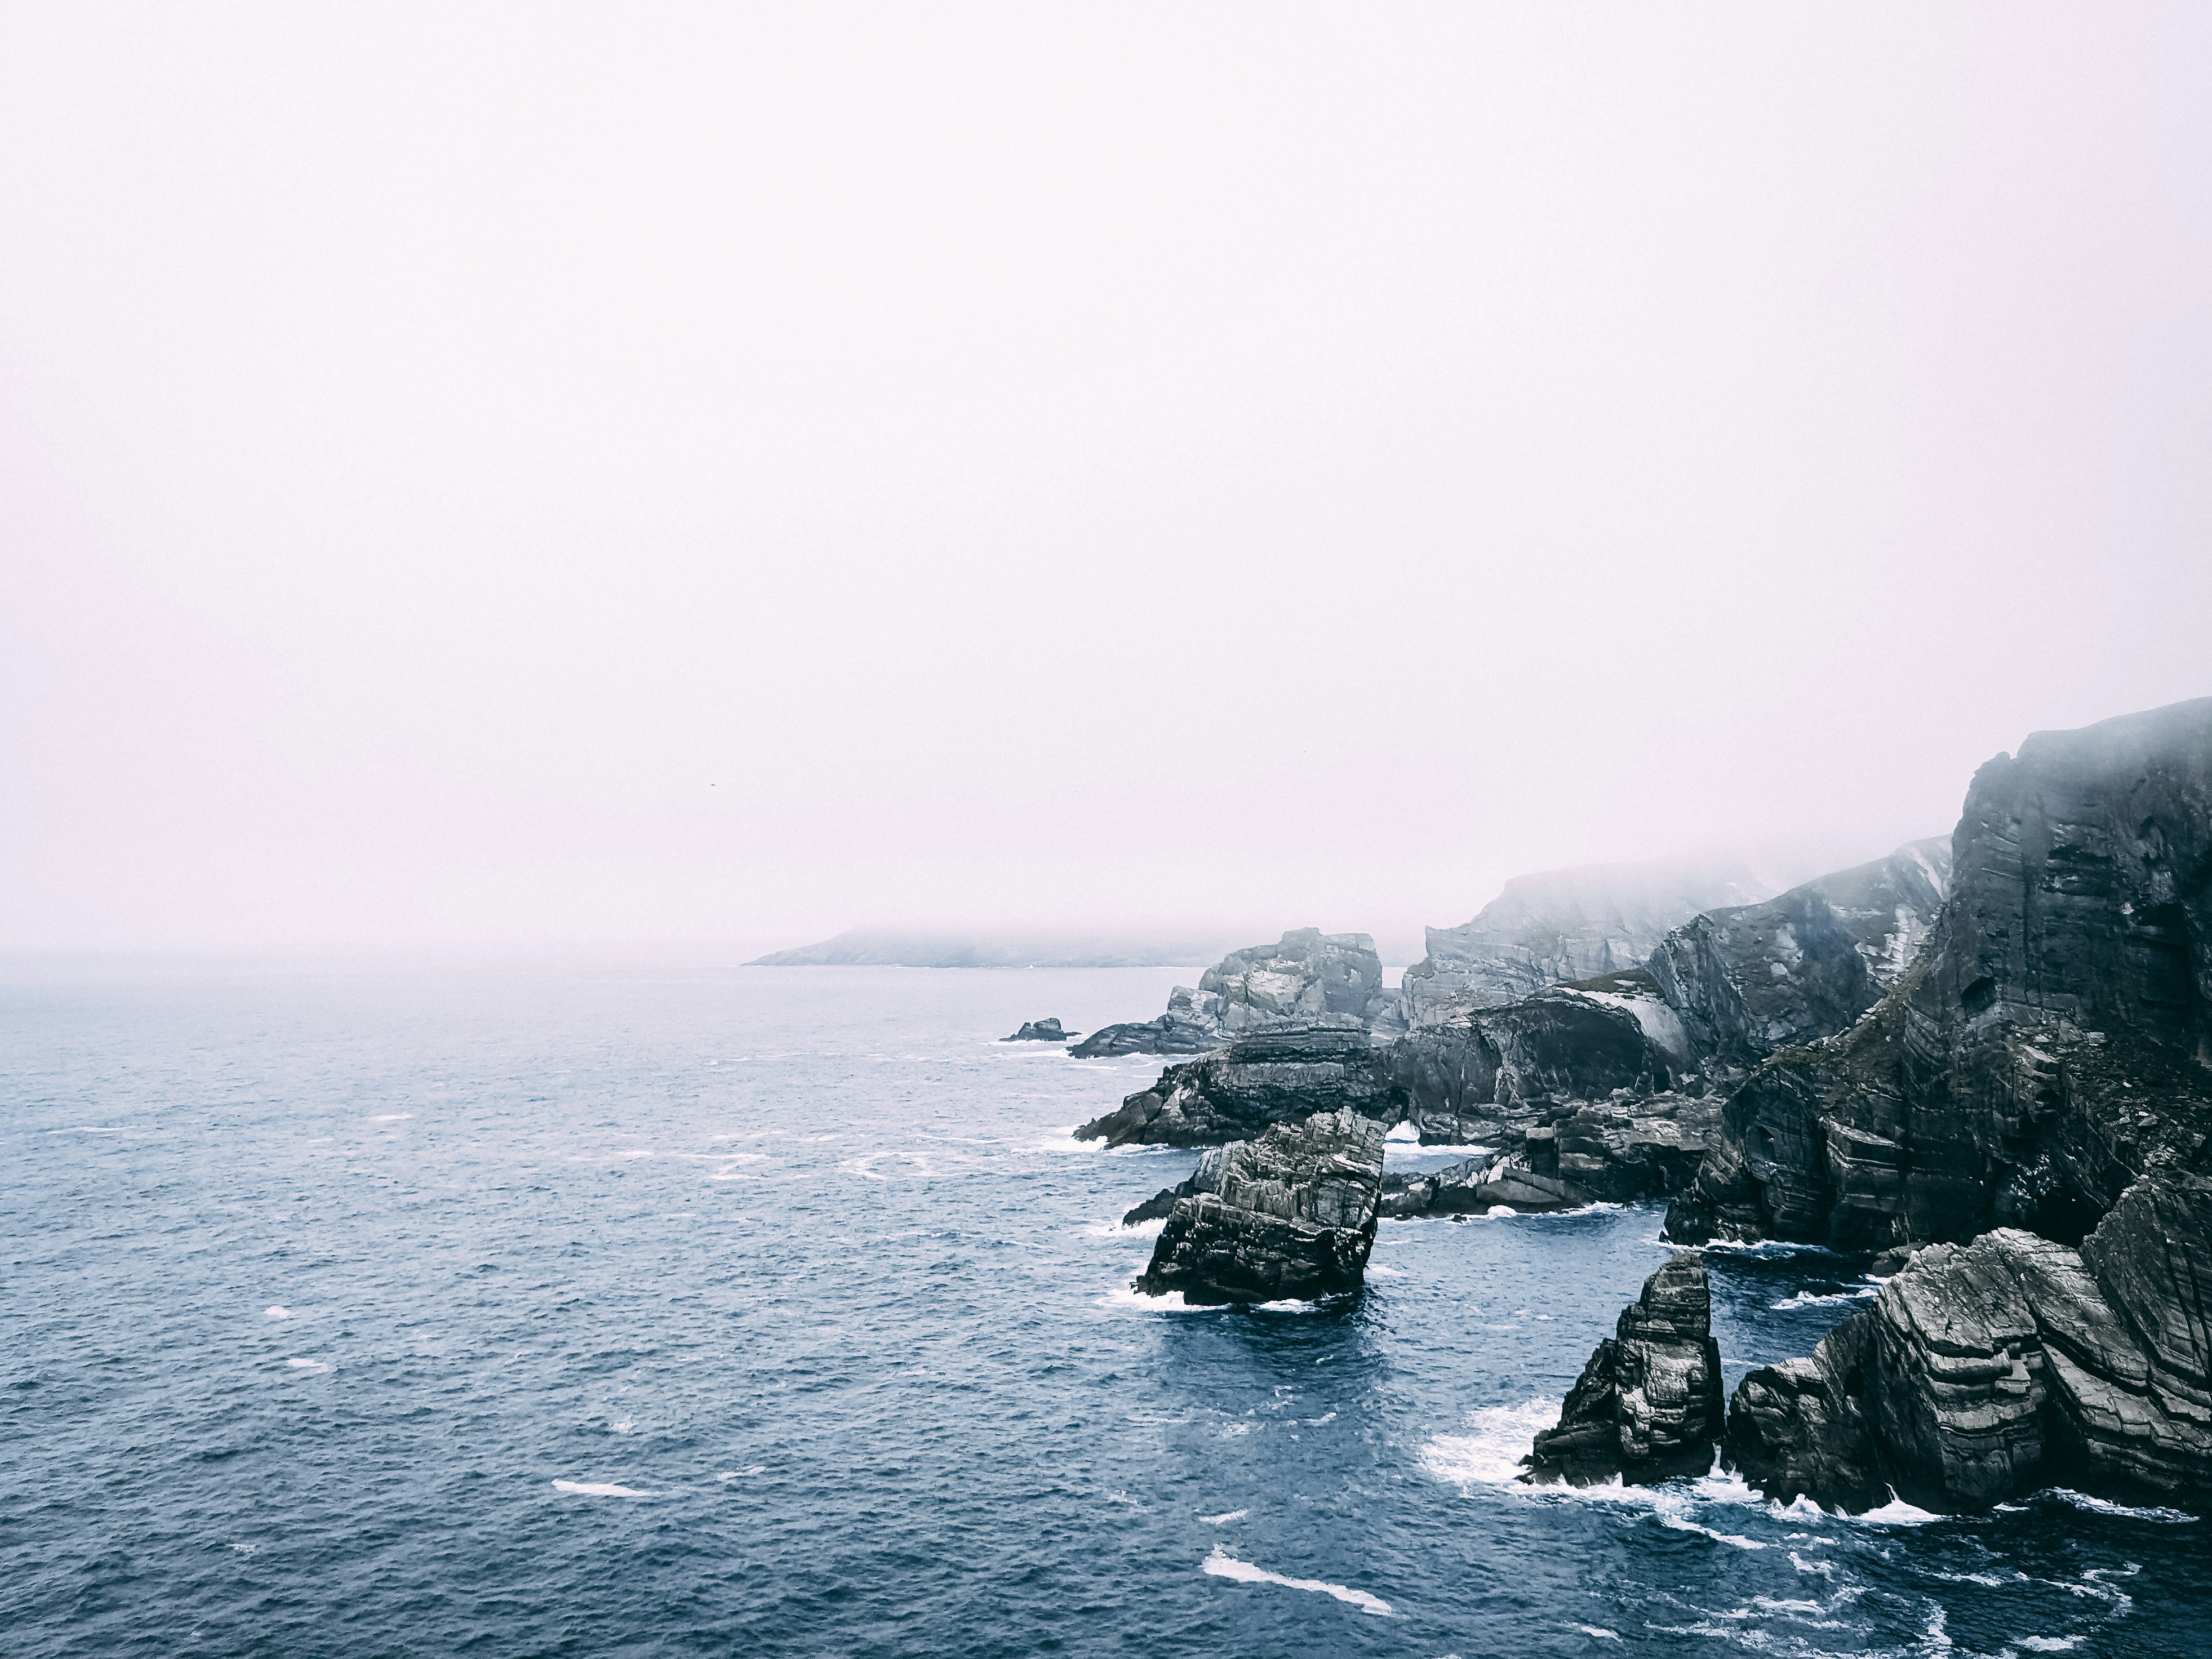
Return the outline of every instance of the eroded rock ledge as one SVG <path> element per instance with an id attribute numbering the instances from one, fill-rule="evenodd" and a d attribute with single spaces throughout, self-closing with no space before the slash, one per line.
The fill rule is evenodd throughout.
<path id="1" fill-rule="evenodd" d="M 1298 1123 L 1275 1125 L 1255 1140 L 1230 1145 L 1201 1164 L 1209 1185 L 1176 1200 L 1138 1289 L 1150 1295 L 1179 1292 L 1193 1304 L 1306 1299 L 1358 1290 L 1376 1234 L 1383 1156 L 1383 1126 L 1352 1111 L 1319 1113 Z"/>

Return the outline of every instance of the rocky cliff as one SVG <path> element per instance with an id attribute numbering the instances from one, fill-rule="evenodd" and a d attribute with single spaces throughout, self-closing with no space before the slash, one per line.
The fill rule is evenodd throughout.
<path id="1" fill-rule="evenodd" d="M 1256 1139 L 1226 1146 L 1212 1163 L 1206 1188 L 1177 1199 L 1162 1230 L 1150 1264 L 1135 1287 L 1149 1295 L 1178 1292 L 1193 1304 L 1308 1299 L 1359 1289 L 1374 1240 L 1383 1158 L 1383 1126 L 1351 1111 L 1318 1113 L 1299 1123 L 1275 1125 Z"/>
<path id="2" fill-rule="evenodd" d="M 1072 1058 L 1091 1058 L 1133 1054 L 1178 1054 L 1203 1053 L 1221 1046 L 1226 1038 L 1221 1016 L 1221 1000 L 1218 994 L 1178 985 L 1171 991 L 1166 1012 L 1149 1021 L 1115 1024 L 1100 1029 L 1070 1049 Z"/>
<path id="3" fill-rule="evenodd" d="M 1729 1100 L 1719 1140 L 1668 1222 L 1673 1238 L 1777 1236 L 1867 1250 L 1916 1240 L 1966 1240 L 1995 1228 L 2014 1225 L 2069 1244 L 2081 1239 L 2136 1179 L 2150 1170 L 2205 1170 L 2212 1128 L 2212 698 L 2065 732 L 2039 733 L 1976 774 L 1954 841 L 1953 889 L 1917 960 L 1869 1014 L 1842 1036 L 1766 1059 Z"/>
<path id="4" fill-rule="evenodd" d="M 1102 1029 L 1071 1052 L 1079 1058 L 1136 1053 L 1177 1054 L 1205 1052 L 1242 1033 L 1273 1027 L 1332 1022 L 1367 1024 L 1395 1019 L 1395 996 L 1382 989 L 1382 966 L 1370 934 L 1328 935 L 1310 927 L 1287 931 L 1278 943 L 1232 951 L 1204 973 L 1197 988 L 1175 988 L 1166 1013 L 1152 1020 L 1114 1024 Z"/>
<path id="5" fill-rule="evenodd" d="M 1935 923 L 1948 885 L 1951 856 L 1948 842 L 1933 839 L 1909 844 L 1884 859 L 1817 878 L 1759 903 L 1711 910 L 1670 931 L 1656 946 L 1648 965 L 1660 994 L 1682 1023 L 1687 1043 L 1699 1056 L 1749 1064 L 1784 1046 L 1814 1042 L 1847 1029 L 1899 979 Z"/>
<path id="6" fill-rule="evenodd" d="M 1578 981 L 1639 967 L 1668 932 L 1705 910 L 1757 902 L 1771 890 L 1741 866 L 1698 866 L 1654 863 L 1575 868 L 1516 877 L 1474 919 L 1458 927 L 1427 930 L 1427 957 L 1406 970 L 1398 1003 L 1406 1023 L 1417 1026 L 1465 1008 L 1507 1003 L 1555 983 Z"/>
<path id="7" fill-rule="evenodd" d="M 1811 1356 L 1753 1371 L 1738 1386 L 1728 1415 L 1726 1457 L 1751 1484 L 1778 1502 L 1804 1496 L 1858 1510 L 1881 1504 L 1891 1489 L 1911 1503 L 1947 1512 L 1982 1508 L 2056 1482 L 2117 1494 L 2199 1491 L 2212 1484 L 2212 1181 L 2164 1171 L 2135 1182 L 2078 1251 L 2017 1229 L 1998 1229 L 1965 1246 L 1939 1245 L 1917 1252 L 1870 1306 L 1826 1337 Z"/>
<path id="8" fill-rule="evenodd" d="M 1523 1481 L 1589 1485 L 1617 1477 L 1632 1485 L 1704 1474 L 1710 1468 L 1723 1425 L 1721 1364 L 1717 1346 L 1711 1335 L 1710 1293 L 1705 1267 L 1693 1252 L 1678 1252 L 1646 1281 L 1639 1298 L 1620 1314 L 1614 1336 L 1600 1342 L 1565 1403 L 1558 1426 L 1537 1434 Z"/>
<path id="9" fill-rule="evenodd" d="M 1152 1088 L 1127 1097 L 1121 1108 L 1078 1128 L 1078 1139 L 1103 1139 L 1109 1146 L 1140 1143 L 1196 1147 L 1259 1136 L 1272 1125 L 1296 1122 L 1316 1113 L 1351 1110 L 1388 1125 L 1403 1116 L 1407 1094 L 1393 1076 L 1388 1058 L 1364 1028 L 1346 1017 L 1337 1024 L 1268 1027 L 1250 1032 L 1196 1060 L 1166 1068 Z"/>

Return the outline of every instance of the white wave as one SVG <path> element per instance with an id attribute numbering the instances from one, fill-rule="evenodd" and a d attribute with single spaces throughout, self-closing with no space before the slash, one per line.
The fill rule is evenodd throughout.
<path id="1" fill-rule="evenodd" d="M 1218 1515 L 1200 1516 L 1202 1522 L 1209 1525 L 1223 1525 L 1248 1517 L 1249 1509 L 1240 1509 Z"/>
<path id="2" fill-rule="evenodd" d="M 766 1472 L 766 1466 L 755 1465 L 741 1469 L 719 1473 L 716 1477 L 718 1481 L 724 1482 L 759 1474 Z"/>
<path id="3" fill-rule="evenodd" d="M 1385 1134 L 1386 1144 L 1393 1145 L 1408 1143 L 1419 1144 L 1419 1126 L 1409 1120 L 1404 1120 L 1391 1127 Z"/>
<path id="4" fill-rule="evenodd" d="M 1774 1255 L 1807 1254 L 1831 1256 L 1838 1254 L 1827 1247 L 1791 1241 L 1772 1240 L 1744 1241 L 1713 1240 L 1697 1247 L 1701 1252 L 1708 1254 Z"/>
<path id="5" fill-rule="evenodd" d="M 1725 1534 L 1699 1523 L 1668 1507 L 1655 1506 L 1658 1518 L 1663 1525 L 1672 1528 L 1701 1534 L 1719 1542 L 1747 1551 L 1760 1551 L 1768 1547 L 1765 1544 L 1739 1534 Z"/>
<path id="6" fill-rule="evenodd" d="M 1126 1240 L 1134 1238 L 1155 1239 L 1164 1227 L 1165 1218 L 1162 1218 L 1128 1225 L 1118 1220 L 1094 1223 L 1083 1228 L 1084 1236 L 1092 1237 Z"/>
<path id="7" fill-rule="evenodd" d="M 2035 1652 L 2057 1652 L 2071 1650 L 2084 1639 L 2083 1635 L 2076 1634 L 2063 1637 L 2026 1636 L 2012 1638 L 2013 1644 Z"/>
<path id="8" fill-rule="evenodd" d="M 398 1112 L 374 1115 L 369 1118 L 369 1121 L 376 1123 L 386 1123 L 406 1121 L 412 1118 L 413 1114 L 409 1112 Z"/>
<path id="9" fill-rule="evenodd" d="M 1369 1276 L 1394 1277 L 1405 1277 L 1408 1276 L 1404 1270 L 1371 1262 L 1366 1270 Z"/>
<path id="10" fill-rule="evenodd" d="M 1808 1561 L 1792 1550 L 1788 1552 L 1789 1558 L 1795 1568 L 1802 1573 L 1832 1577 L 1835 1570 L 1833 1563 L 1826 1561 Z"/>
<path id="11" fill-rule="evenodd" d="M 1107 1292 L 1101 1299 L 1101 1305 L 1123 1310 L 1133 1310 L 1149 1313 L 1167 1312 L 1210 1312 L 1218 1310 L 1211 1304 L 1193 1308 L 1180 1292 L 1171 1291 L 1156 1296 L 1137 1291 L 1133 1282 L 1126 1282 Z"/>
<path id="12" fill-rule="evenodd" d="M 1277 1313 L 1306 1314 L 1322 1310 L 1326 1305 L 1323 1302 L 1285 1298 L 1252 1304 L 1256 1310 Z"/>
<path id="13" fill-rule="evenodd" d="M 1438 1481 L 1464 1486 L 1478 1485 L 1506 1486 L 1514 1483 L 1522 1469 L 1519 1460 L 1527 1454 L 1536 1431 L 1556 1426 L 1562 1402 L 1559 1398 L 1533 1398 L 1521 1405 L 1486 1407 L 1471 1413 L 1468 1419 L 1469 1432 L 1463 1435 L 1435 1435 L 1423 1448 L 1419 1459 L 1424 1470 Z"/>
<path id="14" fill-rule="evenodd" d="M 330 1367 L 326 1363 L 307 1358 L 289 1358 L 286 1362 L 288 1367 L 305 1372 L 318 1374 L 329 1371 Z"/>
<path id="15" fill-rule="evenodd" d="M 1502 1204 L 1497 1204 L 1491 1206 L 1485 1213 L 1486 1218 L 1498 1218 L 1515 1217 L 1519 1213 L 1512 1206 Z"/>
<path id="16" fill-rule="evenodd" d="M 1201 1566 L 1206 1573 L 1241 1583 L 1275 1584 L 1300 1590 L 1325 1594 L 1359 1608 L 1362 1612 L 1378 1616 L 1391 1617 L 1390 1605 L 1369 1593 L 1320 1581 L 1299 1579 L 1277 1574 L 1227 1555 L 1218 1544 Z"/>
<path id="17" fill-rule="evenodd" d="M 1332 1410 L 1321 1417 L 1304 1420 L 1307 1426 L 1317 1426 L 1324 1425 L 1337 1419 L 1338 1412 Z"/>
<path id="18" fill-rule="evenodd" d="M 1771 1305 L 1774 1310 L 1787 1311 L 1817 1306 L 1838 1305 L 1860 1299 L 1872 1298 L 1879 1295 L 1883 1281 L 1873 1281 L 1847 1290 L 1831 1293 L 1798 1292 Z"/>
<path id="19" fill-rule="evenodd" d="M 2148 1521 L 2166 1524 L 2194 1524 L 2200 1517 L 2179 1509 L 2155 1506 L 2130 1507 L 2065 1488 L 2053 1487 L 2041 1494 L 2087 1512 Z"/>
<path id="20" fill-rule="evenodd" d="M 556 1480 L 550 1482 L 556 1491 L 574 1495 L 630 1498 L 649 1498 L 659 1495 L 656 1492 L 631 1488 L 615 1483 L 580 1482 Z"/>
<path id="21" fill-rule="evenodd" d="M 1889 1503 L 1854 1516 L 1838 1517 L 1861 1522 L 1881 1525 L 1917 1526 L 1949 1518 L 1942 1515 L 1922 1509 L 1896 1497 L 1893 1489 Z"/>
<path id="22" fill-rule="evenodd" d="M 264 1310 L 264 1317 L 279 1320 L 288 1319 L 293 1316 L 289 1310 L 280 1305 L 272 1305 Z"/>
<path id="23" fill-rule="evenodd" d="M 1599 1639 L 1620 1640 L 1618 1632 L 1601 1627 L 1583 1625 L 1577 1626 L 1577 1631 Z"/>
<path id="24" fill-rule="evenodd" d="M 115 1133 L 118 1134 L 131 1133 L 128 1129 L 118 1127 L 93 1126 L 71 1126 L 51 1129 L 44 1133 L 50 1134 L 77 1133 L 95 1134 Z"/>

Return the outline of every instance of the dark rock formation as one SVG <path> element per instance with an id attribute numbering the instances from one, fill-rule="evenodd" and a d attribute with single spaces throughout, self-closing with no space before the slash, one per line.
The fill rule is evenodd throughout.
<path id="1" fill-rule="evenodd" d="M 1223 1149 L 1215 1188 L 1177 1200 L 1164 1226 L 1149 1267 L 1135 1285 L 1146 1294 L 1178 1292 L 1193 1304 L 1305 1299 L 1358 1290 L 1375 1236 L 1383 1158 L 1383 1126 L 1351 1111 L 1321 1112 L 1297 1124 L 1277 1124 L 1256 1139 Z"/>
<path id="2" fill-rule="evenodd" d="M 1998 1226 L 2018 1225 L 2065 1243 L 2081 1239 L 2134 1180 L 2153 1169 L 2205 1170 L 2212 1117 L 2212 698 L 2067 732 L 2039 733 L 1977 773 L 1955 836 L 1953 890 L 1919 957 L 1869 1014 L 1846 1033 L 1809 1048 L 1784 1049 L 1760 1065 L 1728 1103 L 1720 1139 L 1668 1222 L 1671 1237 L 1781 1236 L 1870 1250 L 1917 1240 L 1965 1240 Z"/>
<path id="3" fill-rule="evenodd" d="M 1617 1476 L 1633 1485 L 1705 1474 L 1723 1425 L 1719 1350 L 1710 1331 L 1710 1294 L 1704 1265 L 1695 1253 L 1677 1253 L 1646 1281 L 1638 1300 L 1622 1311 L 1614 1337 L 1600 1342 L 1565 1403 L 1558 1426 L 1537 1434 L 1523 1480 L 1592 1485 Z"/>
<path id="4" fill-rule="evenodd" d="M 1042 1020 L 1026 1022 L 1013 1034 L 1000 1041 L 1010 1042 L 1024 1042 L 1033 1041 L 1062 1042 L 1071 1041 L 1080 1034 L 1064 1030 L 1056 1017 Z"/>
<path id="5" fill-rule="evenodd" d="M 1310 927 L 1286 932 L 1277 945 L 1255 946 L 1231 953 L 1201 976 L 1198 989 L 1219 998 L 1218 1017 L 1224 1030 L 1233 1034 L 1269 1026 L 1339 1016 L 1367 1024 L 1391 1001 L 1382 990 L 1382 966 L 1370 934 L 1326 935 Z"/>
<path id="6" fill-rule="evenodd" d="M 1965 1246 L 1939 1244 L 1917 1252 L 1870 1306 L 1826 1337 L 1812 1356 L 1751 1372 L 1738 1387 L 1729 1413 L 1726 1455 L 1752 1485 L 1778 1502 L 1804 1495 L 1858 1510 L 1881 1504 L 1888 1492 L 1939 1511 L 1979 1509 L 2057 1481 L 2118 1494 L 2202 1490 L 2212 1485 L 2212 1180 L 2165 1171 L 2134 1183 L 2079 1252 L 2017 1229 L 1996 1230 Z"/>
<path id="7" fill-rule="evenodd" d="M 1220 1015 L 1221 1000 L 1216 994 L 1179 986 L 1171 990 L 1167 1012 L 1149 1021 L 1118 1024 L 1102 1028 L 1070 1050 L 1073 1058 L 1090 1058 L 1134 1054 L 1181 1054 L 1206 1053 L 1221 1046 L 1227 1039 Z"/>
<path id="8" fill-rule="evenodd" d="M 1811 881 L 1761 903 L 1708 911 L 1667 933 L 1652 953 L 1649 968 L 1660 994 L 1679 1017 L 1692 1051 L 1741 1064 L 1753 1062 L 1783 1046 L 1811 1042 L 1846 1030 L 1899 978 L 1934 923 L 1948 884 L 1951 849 L 1943 841 L 1910 843 L 1885 859 Z"/>
<path id="9" fill-rule="evenodd" d="M 1403 1115 L 1406 1092 L 1392 1078 L 1389 1064 L 1364 1029 L 1348 1021 L 1341 1024 L 1290 1026 L 1255 1030 L 1197 1060 L 1167 1068 L 1152 1089 L 1127 1097 L 1120 1109 L 1077 1129 L 1078 1139 L 1104 1139 L 1110 1146 L 1133 1143 L 1196 1146 L 1257 1137 L 1272 1125 L 1297 1121 L 1316 1113 L 1348 1109 L 1387 1124 Z"/>
<path id="10" fill-rule="evenodd" d="M 1426 930 L 1428 956 L 1406 971 L 1399 996 L 1406 1023 L 1417 1027 L 1463 1007 L 1504 1004 L 1546 987 L 1639 967 L 1666 933 L 1704 910 L 1758 901 L 1770 890 L 1743 868 L 1643 864 L 1567 869 L 1514 878 L 1474 920 L 1458 927 Z"/>
<path id="11" fill-rule="evenodd" d="M 1161 1190 L 1152 1197 L 1125 1212 L 1121 1222 L 1126 1227 L 1169 1217 L 1179 1200 L 1194 1197 L 1201 1193 L 1218 1193 L 1228 1148 L 1216 1146 L 1202 1152 L 1190 1177 Z"/>

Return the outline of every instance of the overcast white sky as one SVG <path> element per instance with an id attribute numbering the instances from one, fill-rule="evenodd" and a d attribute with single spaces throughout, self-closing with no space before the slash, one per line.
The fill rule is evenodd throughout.
<path id="1" fill-rule="evenodd" d="M 2212 8 L 1148 4 L 1079 7 L 6 6 L 0 25 L 0 946 L 206 948 L 664 939 L 791 945 L 859 923 L 1368 928 L 1391 944 L 1471 915 L 1515 872 L 1591 860 L 1731 850 L 1802 874 L 1951 827 L 1973 766 L 2024 735 L 2212 690 Z"/>

